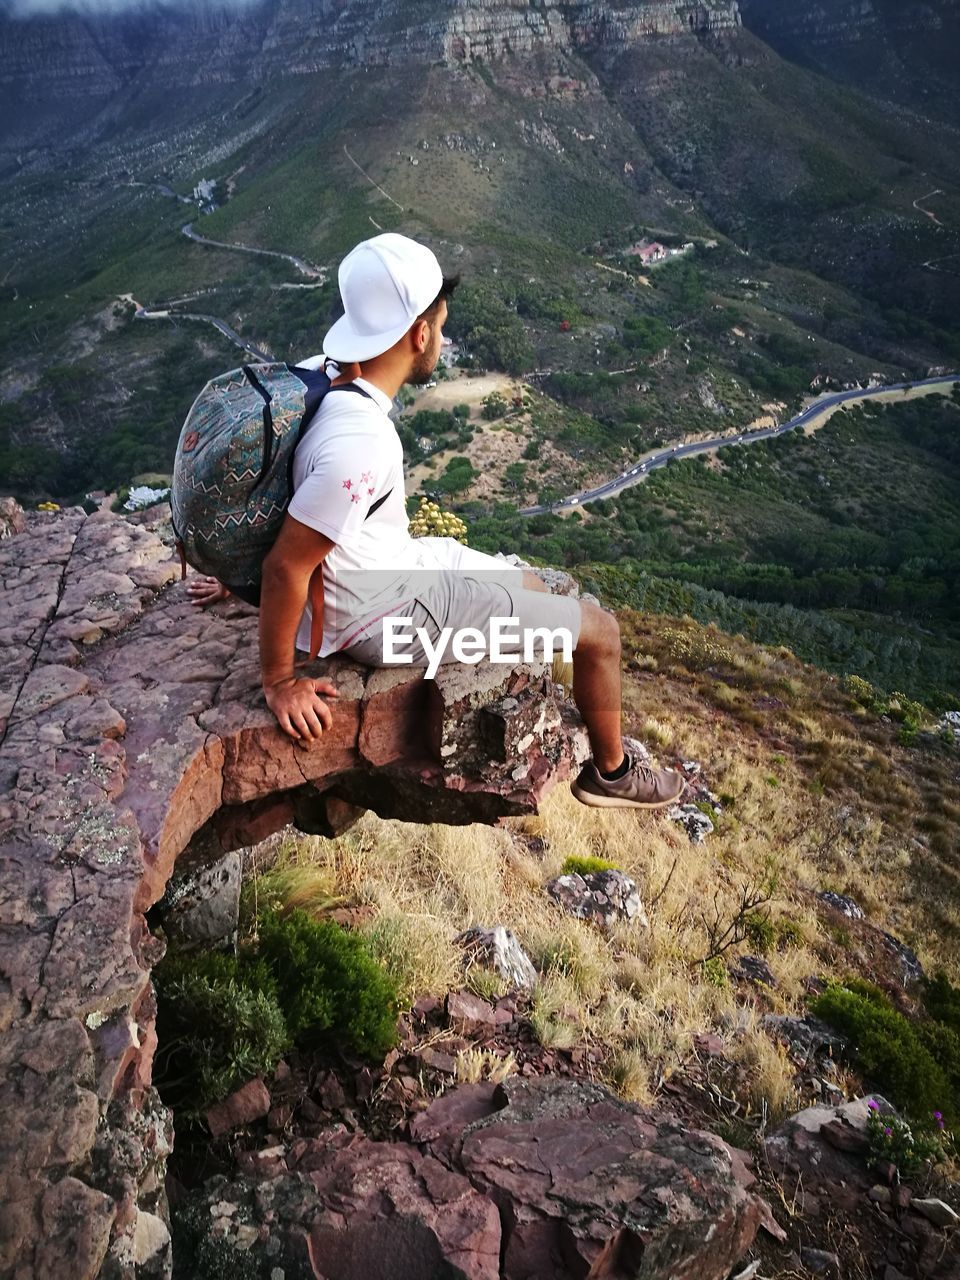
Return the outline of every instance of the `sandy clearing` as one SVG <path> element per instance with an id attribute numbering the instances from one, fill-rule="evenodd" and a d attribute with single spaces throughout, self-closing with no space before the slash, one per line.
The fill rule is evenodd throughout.
<path id="1" fill-rule="evenodd" d="M 467 456 L 480 475 L 468 490 L 456 496 L 456 501 L 487 500 L 504 497 L 501 491 L 504 470 L 510 463 L 522 460 L 521 455 L 529 439 L 527 418 L 510 418 L 511 426 L 523 426 L 523 431 L 519 434 L 496 423 L 473 422 L 474 439 L 466 446 L 445 450 L 433 455 L 434 468 L 419 464 L 408 471 L 406 479 L 406 491 L 408 496 L 440 475 L 453 456 Z"/>
<path id="2" fill-rule="evenodd" d="M 464 371 L 454 370 L 450 379 L 439 381 L 436 387 L 421 389 L 406 414 L 411 415 L 420 410 L 451 410 L 457 404 L 465 403 L 471 406 L 471 418 L 478 413 L 485 397 L 497 391 L 508 399 L 526 389 L 522 381 L 501 373 L 492 372 L 471 377 Z"/>
<path id="3" fill-rule="evenodd" d="M 510 418 L 510 426 L 522 425 L 525 429 L 519 435 L 498 423 L 487 423 L 479 417 L 483 401 L 489 394 L 500 393 L 508 402 L 515 396 L 528 390 L 523 382 L 502 373 L 492 372 L 474 376 L 460 370 L 453 370 L 451 378 L 438 382 L 437 387 L 421 389 L 404 416 L 409 418 L 420 410 L 449 411 L 459 404 L 468 404 L 471 409 L 470 421 L 475 437 L 468 445 L 433 454 L 434 467 L 430 468 L 422 463 L 410 468 L 406 475 L 406 492 L 408 496 L 441 474 L 452 456 L 467 456 L 481 475 L 465 493 L 456 496 L 456 501 L 487 500 L 502 496 L 500 489 L 504 467 L 518 460 L 528 440 L 525 418 Z"/>

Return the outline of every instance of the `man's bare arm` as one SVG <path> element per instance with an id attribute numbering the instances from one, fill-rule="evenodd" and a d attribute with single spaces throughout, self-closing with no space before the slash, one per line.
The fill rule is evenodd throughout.
<path id="1" fill-rule="evenodd" d="M 335 544 L 323 535 L 298 521 L 288 514 L 276 542 L 264 561 L 261 592 L 259 633 L 262 683 L 267 703 L 275 715 L 282 730 L 294 739 L 308 744 L 319 739 L 332 722 L 332 712 L 323 697 L 336 697 L 336 689 L 329 681 L 296 677 L 294 670 L 295 640 L 307 600 L 311 578 Z"/>

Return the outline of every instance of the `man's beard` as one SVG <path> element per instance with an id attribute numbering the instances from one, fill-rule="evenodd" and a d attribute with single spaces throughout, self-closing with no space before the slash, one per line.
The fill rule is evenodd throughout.
<path id="1" fill-rule="evenodd" d="M 431 378 L 436 368 L 437 360 L 427 351 L 417 356 L 406 381 L 410 384 L 417 386 L 424 386 Z"/>

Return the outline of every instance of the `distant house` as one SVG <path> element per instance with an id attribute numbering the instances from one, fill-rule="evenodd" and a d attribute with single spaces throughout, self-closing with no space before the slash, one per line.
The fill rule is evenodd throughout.
<path id="1" fill-rule="evenodd" d="M 638 256 L 645 267 L 666 260 L 670 255 L 666 247 L 658 242 L 642 241 L 625 250 L 627 256 Z"/>
<path id="2" fill-rule="evenodd" d="M 668 257 L 668 250 L 661 244 L 657 242 L 653 242 L 642 247 L 639 254 L 642 263 L 646 266 L 663 261 Z"/>
<path id="3" fill-rule="evenodd" d="M 214 199 L 214 193 L 217 183 L 215 179 L 202 179 L 194 189 L 193 195 L 198 204 L 202 206 L 212 204 Z"/>

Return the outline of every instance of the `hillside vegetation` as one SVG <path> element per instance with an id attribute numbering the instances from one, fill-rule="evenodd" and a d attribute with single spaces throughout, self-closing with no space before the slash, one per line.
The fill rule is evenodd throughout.
<path id="1" fill-rule="evenodd" d="M 625 731 L 643 741 L 662 763 L 696 759 L 717 803 L 705 808 L 717 827 L 700 846 L 667 817 L 586 809 L 561 786 L 548 797 L 539 817 L 508 820 L 498 829 L 411 825 L 368 816 L 338 840 L 288 839 L 257 889 L 262 902 L 324 912 L 350 909 L 406 1002 L 463 985 L 463 957 L 454 937 L 469 925 L 499 923 L 515 931 L 542 975 L 528 1015 L 543 1047 L 568 1054 L 591 1049 L 596 1071 L 627 1096 L 648 1101 L 695 1062 L 694 1034 L 718 1030 L 735 1062 L 747 1129 L 798 1105 L 796 1071 L 761 1025 L 762 1013 L 803 1011 L 813 980 L 863 978 L 878 984 L 912 1018 L 919 1006 L 903 992 L 894 955 L 868 927 L 838 919 L 815 895 L 826 890 L 852 896 L 870 919 L 915 948 L 926 968 L 956 975 L 960 956 L 960 901 L 955 854 L 960 818 L 956 749 L 927 734 L 907 749 L 897 744 L 895 727 L 866 712 L 834 679 L 802 664 L 786 651 L 765 649 L 689 620 L 669 624 L 626 610 L 621 616 L 628 667 L 625 679 Z M 650 927 L 619 925 L 607 934 L 560 913 L 542 889 L 547 880 L 584 859 L 598 858 L 638 880 Z M 740 955 L 763 955 L 773 980 L 750 995 L 734 973 Z M 486 998 L 504 989 L 492 974 L 470 968 L 465 981 Z M 736 921 L 735 943 L 724 949 L 717 939 Z"/>
<path id="2" fill-rule="evenodd" d="M 195 243 L 180 233 L 187 220 L 210 239 L 299 255 L 330 273 L 347 248 L 377 230 L 401 230 L 429 241 L 466 283 L 450 324 L 479 366 L 531 374 L 571 413 L 561 434 L 572 477 L 594 462 L 614 465 L 655 442 L 710 428 L 745 425 L 774 400 L 789 405 L 819 375 L 843 382 L 924 372 L 959 359 L 955 275 L 924 265 L 956 249 L 956 213 L 949 194 L 938 204 L 940 227 L 912 204 L 954 163 L 950 145 L 901 110 L 879 116 L 864 100 L 780 59 L 745 31 L 729 38 L 645 43 L 614 61 L 544 52 L 489 64 L 391 68 L 387 77 L 344 71 L 288 79 L 238 100 L 209 87 L 203 119 L 189 119 L 172 103 L 167 124 L 120 113 L 92 151 L 83 140 L 67 153 L 38 151 L 0 183 L 0 218 L 25 236 L 0 246 L 0 347 L 4 365 L 0 449 L 12 489 L 25 499 L 73 499 L 167 466 L 186 410 L 207 375 L 237 364 L 241 353 L 208 323 L 182 318 L 187 311 L 214 314 L 278 359 L 313 354 L 337 309 L 335 287 L 306 280 L 290 263 Z M 693 250 L 648 272 L 627 251 L 643 238 Z M 187 195 L 201 178 L 216 180 L 216 210 L 200 214 Z M 137 320 L 130 299 L 171 313 L 163 320 Z"/>
<path id="3" fill-rule="evenodd" d="M 960 699 L 960 540 L 960 395 L 948 399 L 940 397 L 842 411 L 813 435 L 792 433 L 745 447 L 721 447 L 713 464 L 699 458 L 672 463 L 614 499 L 590 504 L 586 516 L 511 518 L 506 508 L 472 520 L 471 541 L 486 551 L 511 546 L 546 562 L 583 566 L 583 574 L 609 602 L 673 614 L 687 614 L 771 644 L 787 644 L 804 658 L 838 673 L 861 675 L 887 691 L 900 690 L 943 707 Z"/>

